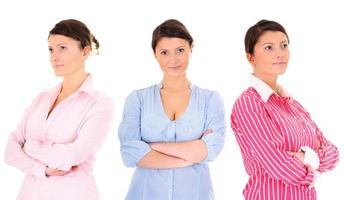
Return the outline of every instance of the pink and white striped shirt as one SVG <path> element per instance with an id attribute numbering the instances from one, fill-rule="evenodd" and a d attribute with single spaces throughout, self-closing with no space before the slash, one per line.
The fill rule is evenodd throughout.
<path id="1" fill-rule="evenodd" d="M 314 187 L 309 187 L 315 180 L 315 176 L 314 171 L 289 152 L 299 152 L 301 147 L 308 146 L 315 150 L 320 160 L 320 165 L 317 171 L 324 172 L 333 169 L 338 161 L 339 154 L 337 148 L 328 141 L 313 121 L 307 111 L 280 86 L 281 96 L 276 93 L 266 84 L 258 78 L 252 75 L 251 80 L 251 86 L 239 96 L 234 105 L 231 116 L 231 124 L 241 151 L 245 168 L 249 176 L 249 180 L 243 191 L 244 199 L 251 200 L 316 200 L 316 192 Z"/>
<path id="2" fill-rule="evenodd" d="M 51 90 L 43 92 L 35 98 L 31 105 L 26 111 L 22 120 L 16 129 L 10 134 L 5 154 L 5 161 L 9 164 L 20 169 L 26 173 L 20 192 L 17 198 L 19 200 L 98 200 L 98 195 L 94 178 L 92 174 L 92 163 L 94 160 L 94 154 L 101 144 L 111 126 L 113 117 L 113 104 L 112 99 L 93 89 L 90 75 L 82 85 L 79 90 L 64 100 L 56 106 L 48 117 L 48 113 L 61 89 L 61 84 Z M 77 170 L 64 176 L 54 176 L 46 177 L 45 170 L 47 166 L 67 171 L 73 166 L 78 166 Z"/>

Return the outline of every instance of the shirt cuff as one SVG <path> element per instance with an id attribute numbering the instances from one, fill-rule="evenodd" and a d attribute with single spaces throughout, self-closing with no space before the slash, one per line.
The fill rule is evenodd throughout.
<path id="1" fill-rule="evenodd" d="M 320 175 L 319 171 L 312 169 L 310 170 L 313 170 L 314 176 L 313 182 L 307 187 L 310 189 L 312 188 L 315 187 L 315 185 L 317 185 Z"/>
<path id="2" fill-rule="evenodd" d="M 312 167 L 312 169 L 317 170 L 319 167 L 320 162 L 319 158 L 317 154 L 313 149 L 308 146 L 303 146 L 301 149 L 305 154 L 303 163 L 306 165 L 308 165 Z"/>

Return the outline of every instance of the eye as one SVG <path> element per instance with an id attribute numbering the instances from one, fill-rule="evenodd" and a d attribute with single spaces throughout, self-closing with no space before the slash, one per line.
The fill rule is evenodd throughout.
<path id="1" fill-rule="evenodd" d="M 159 52 L 161 53 L 159 54 L 164 55 L 168 55 L 168 52 L 165 50 Z"/>
<path id="2" fill-rule="evenodd" d="M 53 53 L 53 49 L 52 48 L 48 48 L 48 51 L 51 53 Z"/>
<path id="3" fill-rule="evenodd" d="M 283 49 L 288 48 L 289 45 L 287 43 L 283 43 L 285 44 L 282 44 L 282 48 L 285 48 Z"/>
<path id="4" fill-rule="evenodd" d="M 177 51 L 177 53 L 182 53 L 186 50 L 183 48 L 178 48 Z"/>
<path id="5" fill-rule="evenodd" d="M 266 46 L 263 48 L 266 50 L 272 50 L 272 46 L 270 45 Z"/>
<path id="6" fill-rule="evenodd" d="M 62 50 L 66 50 L 68 48 L 65 46 L 60 46 L 61 51 Z"/>

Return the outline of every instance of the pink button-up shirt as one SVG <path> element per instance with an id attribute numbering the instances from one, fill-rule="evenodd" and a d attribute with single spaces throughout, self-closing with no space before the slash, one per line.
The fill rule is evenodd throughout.
<path id="1" fill-rule="evenodd" d="M 92 174 L 92 163 L 94 160 L 94 153 L 100 146 L 112 124 L 113 118 L 113 104 L 112 99 L 93 89 L 90 74 L 78 91 L 64 100 L 56 106 L 48 117 L 48 113 L 51 108 L 61 89 L 61 84 L 51 90 L 43 92 L 35 98 L 31 105 L 26 111 L 22 120 L 16 129 L 10 134 L 5 154 L 5 161 L 9 164 L 14 166 L 24 171 L 26 175 L 17 199 L 20 200 L 94 200 L 98 199 L 98 195 L 94 178 Z M 46 177 L 45 170 L 47 166 L 51 168 L 55 168 L 68 171 L 73 166 L 78 166 L 77 170 L 64 176 L 54 176 Z"/>
<path id="2" fill-rule="evenodd" d="M 261 80 L 254 76 L 251 76 L 251 87 L 244 91 L 234 104 L 231 117 L 232 127 L 241 150 L 244 164 L 246 171 L 250 177 L 248 182 L 243 192 L 245 199 L 250 200 L 316 200 L 316 192 L 314 188 L 309 187 L 315 180 L 314 171 L 289 152 L 298 152 L 302 146 L 308 146 L 316 152 L 321 163 L 316 171 L 325 172 L 334 168 L 338 162 L 339 154 L 337 148 L 324 137 L 321 131 L 312 120 L 308 112 L 280 86 L 280 95 L 276 94 L 270 87 Z"/>

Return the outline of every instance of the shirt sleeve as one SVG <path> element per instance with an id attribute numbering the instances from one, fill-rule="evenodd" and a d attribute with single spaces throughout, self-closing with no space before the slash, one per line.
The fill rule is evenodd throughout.
<path id="1" fill-rule="evenodd" d="M 30 114 L 38 102 L 39 102 L 40 94 L 31 104 L 26 110 L 22 119 L 16 129 L 9 135 L 7 145 L 5 150 L 4 159 L 6 163 L 15 167 L 21 170 L 26 173 L 34 176 L 40 178 L 46 178 L 45 172 L 46 168 L 45 164 L 37 160 L 30 157 L 23 151 L 23 147 L 26 141 L 26 132 L 25 128 Z"/>
<path id="2" fill-rule="evenodd" d="M 306 185 L 308 186 L 313 183 L 315 176 L 313 170 L 306 166 L 294 156 L 293 156 L 286 151 L 280 149 L 275 145 L 279 143 L 283 143 L 284 138 L 279 135 L 279 131 L 267 112 L 265 110 L 263 103 L 259 101 L 256 97 L 245 95 L 238 99 L 234 105 L 231 118 L 233 130 L 236 134 L 241 149 L 249 152 L 246 154 L 252 154 L 254 159 L 261 165 L 270 177 L 281 181 L 288 185 Z"/>
<path id="3" fill-rule="evenodd" d="M 212 161 L 218 156 L 222 149 L 223 148 L 225 135 L 224 134 L 226 130 L 225 116 L 225 112 L 223 102 L 221 97 L 218 92 L 213 92 L 213 94 L 211 95 L 207 104 L 207 108 L 205 130 L 210 128 L 213 132 L 202 137 L 202 139 L 205 143 L 208 151 L 207 157 L 200 163 L 205 163 L 211 161 Z"/>
<path id="4" fill-rule="evenodd" d="M 42 143 L 34 140 L 26 141 L 24 149 L 27 154 L 34 158 L 35 158 L 48 165 L 49 167 L 67 171 L 71 169 L 72 166 L 76 166 L 82 163 L 89 158 L 89 156 L 95 152 L 100 146 L 112 125 L 113 117 L 113 103 L 111 98 L 101 98 L 96 100 L 89 110 L 84 120 L 83 120 L 76 139 L 73 142 L 64 144 L 58 143 Z"/>
<path id="5" fill-rule="evenodd" d="M 141 104 L 138 95 L 137 91 L 135 91 L 129 95 L 126 100 L 124 107 L 123 115 L 122 120 L 119 126 L 118 132 L 120 143 L 120 148 L 122 159 L 124 163 L 127 167 L 136 167 L 138 163 L 147 153 L 151 151 L 150 146 L 146 142 L 142 141 L 140 124 L 141 110 Z"/>
<path id="6" fill-rule="evenodd" d="M 299 107 L 307 116 L 312 122 L 315 127 L 317 138 L 318 143 L 319 141 L 319 145 L 318 148 L 314 150 L 317 154 L 319 159 L 319 166 L 317 170 L 322 173 L 323 172 L 329 171 L 335 168 L 339 160 L 339 152 L 336 146 L 334 145 L 329 141 L 325 138 L 322 132 L 311 118 L 310 114 L 309 113 L 300 103 L 296 102 Z"/>
<path id="7" fill-rule="evenodd" d="M 325 172 L 334 169 L 337 164 L 339 160 L 339 152 L 336 146 L 334 145 L 325 138 L 322 133 L 320 129 L 317 126 L 317 138 L 320 144 L 318 150 L 317 148 L 316 152 L 318 155 L 320 163 L 319 162 L 319 167 L 317 170 L 320 172 Z"/>

